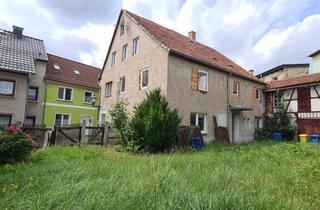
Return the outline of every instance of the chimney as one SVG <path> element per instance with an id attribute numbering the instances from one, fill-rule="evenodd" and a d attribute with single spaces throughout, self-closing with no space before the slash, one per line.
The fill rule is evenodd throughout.
<path id="1" fill-rule="evenodd" d="M 23 28 L 21 27 L 16 26 L 12 26 L 13 30 L 13 34 L 20 36 L 24 35 L 23 34 Z"/>
<path id="2" fill-rule="evenodd" d="M 191 31 L 188 33 L 188 37 L 190 40 L 195 42 L 196 40 L 196 32 L 195 31 Z"/>
<path id="3" fill-rule="evenodd" d="M 253 75 L 254 75 L 254 70 L 252 69 L 248 71 Z"/>

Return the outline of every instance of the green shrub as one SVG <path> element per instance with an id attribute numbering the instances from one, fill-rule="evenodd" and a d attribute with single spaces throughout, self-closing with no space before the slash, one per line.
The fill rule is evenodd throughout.
<path id="1" fill-rule="evenodd" d="M 120 137 L 122 141 L 122 143 L 126 144 L 127 142 L 127 138 L 126 132 L 128 128 L 128 119 L 127 109 L 126 111 L 127 102 L 123 100 L 121 100 L 119 101 L 113 105 L 109 111 L 110 114 L 112 119 L 112 126 L 115 132 L 116 136 Z"/>
<path id="2" fill-rule="evenodd" d="M 134 144 L 139 146 L 140 149 L 151 152 L 157 152 L 169 150 L 176 141 L 176 137 L 178 129 L 178 125 L 181 121 L 181 120 L 176 109 L 172 110 L 169 105 L 165 97 L 161 93 L 161 89 L 155 89 L 148 93 L 146 99 L 143 100 L 139 105 L 135 107 L 134 114 L 129 124 L 131 130 L 131 134 L 130 138 L 134 143 Z"/>
<path id="3" fill-rule="evenodd" d="M 295 139 L 294 138 L 296 134 L 297 128 L 297 127 L 295 124 L 291 123 L 290 117 L 285 108 L 283 103 L 281 103 L 281 104 L 277 111 L 275 115 L 276 119 L 276 123 L 275 132 L 279 132 L 283 134 L 284 139 L 289 140 Z"/>
<path id="4" fill-rule="evenodd" d="M 20 130 L 15 128 L 16 127 L 11 126 L 2 131 L 0 131 L 0 164 L 3 164 L 17 162 L 22 161 L 24 160 L 30 156 L 32 151 L 33 143 L 31 136 Z"/>

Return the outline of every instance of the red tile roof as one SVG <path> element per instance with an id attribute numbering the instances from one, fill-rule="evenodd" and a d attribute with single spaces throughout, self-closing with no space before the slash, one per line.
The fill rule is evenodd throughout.
<path id="1" fill-rule="evenodd" d="M 311 74 L 303 76 L 287 79 L 283 80 L 279 80 L 273 81 L 271 82 L 267 85 L 268 89 L 274 89 L 287 87 L 299 85 L 309 84 L 316 83 L 320 83 L 320 73 L 313 73 L 315 74 Z"/>
<path id="2" fill-rule="evenodd" d="M 191 41 L 188 37 L 170 29 L 164 27 L 160 25 L 145 18 L 141 17 L 126 10 L 121 10 L 130 17 L 139 25 L 143 28 L 158 42 L 168 48 L 170 52 L 177 55 L 184 56 L 187 58 L 194 59 L 200 62 L 211 66 L 226 72 L 230 72 L 231 73 L 260 83 L 264 83 L 249 72 L 225 56 L 216 50 L 200 43 L 195 41 Z"/>
<path id="3" fill-rule="evenodd" d="M 101 70 L 97 68 L 84 64 L 74 61 L 57 56 L 48 53 L 48 60 L 45 79 L 54 81 L 64 83 L 92 88 L 98 89 L 99 87 L 98 78 L 101 72 Z M 53 64 L 57 64 L 61 69 L 55 69 Z M 75 69 L 79 71 L 80 74 L 76 74 L 74 71 Z"/>

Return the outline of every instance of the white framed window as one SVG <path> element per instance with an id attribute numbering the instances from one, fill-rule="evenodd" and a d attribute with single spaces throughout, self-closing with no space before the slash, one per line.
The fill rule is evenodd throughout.
<path id="1" fill-rule="evenodd" d="M 58 99 L 61 100 L 68 101 L 72 101 L 72 88 L 62 87 L 58 87 Z"/>
<path id="2" fill-rule="evenodd" d="M 122 61 L 126 60 L 128 57 L 128 50 L 127 52 L 128 48 L 127 50 L 128 46 L 127 44 L 123 46 L 122 51 Z"/>
<path id="3" fill-rule="evenodd" d="M 15 88 L 15 86 L 16 82 L 12 80 L 2 79 L 0 79 L 0 95 L 7 96 L 14 96 Z"/>
<path id="4" fill-rule="evenodd" d="M 84 91 L 84 103 L 91 103 L 92 102 L 92 98 L 94 95 L 95 94 L 91 91 Z"/>
<path id="5" fill-rule="evenodd" d="M 56 114 L 55 119 L 55 126 L 65 126 L 70 125 L 71 117 L 69 114 Z"/>
<path id="6" fill-rule="evenodd" d="M 190 125 L 193 126 L 198 126 L 200 129 L 202 134 L 206 134 L 207 132 L 207 114 L 203 113 L 191 113 L 190 116 Z"/>
<path id="7" fill-rule="evenodd" d="M 120 93 L 126 92 L 125 91 L 125 77 L 121 77 L 120 80 Z"/>
<path id="8" fill-rule="evenodd" d="M 140 89 L 144 89 L 148 88 L 149 76 L 149 69 L 143 69 L 145 70 L 141 70 L 140 75 Z"/>
<path id="9" fill-rule="evenodd" d="M 198 89 L 201 91 L 208 91 L 208 73 L 204 71 L 199 70 L 198 86 Z"/>
<path id="10" fill-rule="evenodd" d="M 240 85 L 239 82 L 235 81 L 233 83 L 233 95 L 238 96 L 239 96 Z"/>
<path id="11" fill-rule="evenodd" d="M 261 100 L 261 89 L 257 88 L 255 90 L 255 96 L 256 100 Z"/>
<path id="12" fill-rule="evenodd" d="M 139 46 L 140 48 L 139 44 L 140 45 L 139 37 L 138 37 L 134 39 L 133 42 L 133 56 L 138 54 L 139 52 Z"/>
<path id="13" fill-rule="evenodd" d="M 116 63 L 116 51 L 114 51 L 113 53 L 112 51 L 111 62 L 111 66 L 114 66 Z"/>
<path id="14" fill-rule="evenodd" d="M 272 99 L 273 103 L 273 107 L 279 107 L 281 103 L 282 99 L 282 94 L 279 92 L 274 92 L 272 98 L 273 96 L 273 101 Z"/>
<path id="15" fill-rule="evenodd" d="M 107 83 L 106 82 L 105 89 L 105 97 L 110 97 L 112 94 L 112 81 Z"/>

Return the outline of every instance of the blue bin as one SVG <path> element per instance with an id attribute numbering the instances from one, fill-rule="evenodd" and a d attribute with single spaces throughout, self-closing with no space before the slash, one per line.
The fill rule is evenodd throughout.
<path id="1" fill-rule="evenodd" d="M 196 150 L 200 150 L 202 147 L 202 145 L 199 137 L 196 137 L 192 139 L 192 147 Z"/>
<path id="2" fill-rule="evenodd" d="M 281 133 L 273 133 L 273 140 L 277 142 L 281 142 L 283 138 L 283 134 Z"/>
<path id="3" fill-rule="evenodd" d="M 310 136 L 310 140 L 312 144 L 317 144 L 318 142 L 319 136 L 315 134 Z"/>

